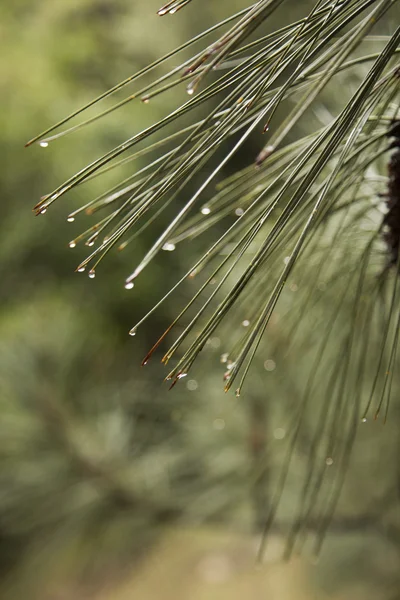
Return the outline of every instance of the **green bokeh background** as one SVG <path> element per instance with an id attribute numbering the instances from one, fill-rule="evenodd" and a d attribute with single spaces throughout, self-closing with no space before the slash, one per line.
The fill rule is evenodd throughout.
<path id="1" fill-rule="evenodd" d="M 135 102 L 91 127 L 42 148 L 23 149 L 25 141 L 118 82 L 223 17 L 247 5 L 245 1 L 195 2 L 172 18 L 157 18 L 158 1 L 94 0 L 4 0 L 0 5 L 0 40 L 2 55 L 0 70 L 0 182 L 1 200 L 0 241 L 0 597 L 13 599 L 154 598 L 177 599 L 266 597 L 277 598 L 398 598 L 399 525 L 396 423 L 387 424 L 384 435 L 369 423 L 360 436 L 344 498 L 317 566 L 307 556 L 284 565 L 270 565 L 279 557 L 283 536 L 275 531 L 265 570 L 255 571 L 254 560 L 263 504 L 267 502 L 271 475 L 282 454 L 280 432 L 287 422 L 303 376 L 295 366 L 283 365 L 284 349 L 276 329 L 275 356 L 265 347 L 247 395 L 239 400 L 222 394 L 220 354 L 225 351 L 223 338 L 212 338 L 192 375 L 169 394 L 161 382 L 167 372 L 155 361 L 142 370 L 140 360 L 176 314 L 176 301 L 168 302 L 130 339 L 128 329 L 156 302 L 194 258 L 202 241 L 189 245 L 187 252 L 162 253 L 129 292 L 122 283 L 148 248 L 155 231 L 149 231 L 122 253 L 112 253 L 93 281 L 73 270 L 86 255 L 84 248 L 69 249 L 68 242 L 83 229 L 81 223 L 67 223 L 67 213 L 103 191 L 106 181 L 97 179 L 64 198 L 43 216 L 34 217 L 31 208 L 42 196 L 88 162 L 156 120 L 185 99 L 182 87 L 147 104 Z M 300 453 L 281 519 L 290 519 L 306 454 Z M 263 144 L 255 140 L 229 169 L 247 165 Z M 252 440 L 261 430 L 266 449 L 261 458 L 255 455 Z M 292 19 L 305 12 L 307 2 L 292 2 Z M 276 367 L 272 373 L 264 368 L 265 360 L 273 360 Z M 190 282 L 181 291 L 181 299 L 190 297 Z"/>

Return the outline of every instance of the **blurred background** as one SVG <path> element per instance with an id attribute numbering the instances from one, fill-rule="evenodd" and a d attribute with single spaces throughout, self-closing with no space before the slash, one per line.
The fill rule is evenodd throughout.
<path id="1" fill-rule="evenodd" d="M 31 209 L 36 202 L 82 166 L 161 117 L 186 97 L 182 87 L 147 104 L 133 103 L 94 126 L 44 147 L 23 148 L 26 141 L 97 95 L 229 14 L 248 5 L 244 0 L 195 3 L 173 17 L 157 18 L 161 0 L 134 1 L 120 0 L 4 0 L 0 5 L 0 96 L 0 188 L 1 192 L 0 249 L 0 597 L 6 599 L 111 600 L 280 598 L 400 599 L 399 448 L 395 415 L 385 427 L 368 422 L 357 439 L 343 493 L 319 557 L 306 553 L 281 562 L 285 527 L 293 514 L 309 443 L 305 432 L 303 450 L 298 452 L 277 525 L 270 535 L 262 567 L 255 566 L 265 513 L 285 450 L 285 441 L 304 376 L 296 360 L 285 361 L 285 339 L 277 317 L 272 326 L 272 344 L 264 346 L 253 373 L 251 389 L 241 399 L 223 394 L 221 356 L 225 351 L 225 339 L 212 337 L 194 371 L 171 392 L 161 383 L 167 372 L 156 359 L 143 369 L 140 360 L 176 315 L 176 301 L 166 302 L 132 339 L 127 332 L 197 257 L 201 241 L 188 245 L 185 252 L 164 252 L 148 268 L 133 291 L 124 290 L 123 281 L 148 248 L 155 232 L 147 231 L 122 254 L 112 253 L 94 281 L 73 271 L 86 254 L 84 248 L 69 249 L 68 242 L 82 231 L 81 224 L 67 223 L 66 214 L 103 191 L 104 181 L 95 180 L 62 200 L 45 216 L 34 217 Z M 258 140 L 236 159 L 224 175 L 253 161 L 261 146 Z M 304 13 L 308 3 L 291 1 L 291 20 Z M 180 292 L 184 302 L 192 292 L 189 282 Z M 269 29 L 281 24 L 277 15 L 268 25 Z M 335 97 L 326 98 L 333 110 Z"/>

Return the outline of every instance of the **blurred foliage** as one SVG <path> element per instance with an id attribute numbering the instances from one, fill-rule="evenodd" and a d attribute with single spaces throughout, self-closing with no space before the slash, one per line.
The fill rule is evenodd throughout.
<path id="1" fill-rule="evenodd" d="M 248 533 L 259 531 L 288 447 L 284 444 L 293 425 L 312 355 L 295 347 L 289 352 L 288 330 L 296 288 L 289 289 L 261 352 L 248 394 L 239 400 L 222 395 L 220 382 L 224 367 L 220 362 L 230 330 L 210 339 L 198 369 L 170 394 L 160 385 L 165 372 L 157 363 L 140 370 L 142 356 L 175 315 L 174 306 L 166 304 L 130 340 L 127 329 L 166 291 L 178 272 L 193 262 L 198 242 L 194 241 L 184 256 L 168 252 L 158 258 L 141 279 L 140 292 L 130 293 L 120 286 L 135 257 L 145 254 L 151 236 L 141 236 L 127 252 L 109 257 L 102 276 L 91 281 L 73 272 L 82 255 L 67 244 L 79 231 L 64 215 L 87 201 L 88 191 L 83 187 L 46 217 L 33 218 L 30 207 L 47 191 L 130 134 L 159 119 L 175 102 L 175 91 L 146 106 L 133 104 L 107 119 L 48 148 L 22 149 L 28 138 L 223 17 L 245 6 L 242 1 L 216 3 L 195 1 L 168 21 L 156 18 L 159 1 L 129 3 L 124 0 L 41 0 L 40 4 L 19 0 L 0 4 L 0 34 L 3 58 L 0 70 L 0 130 L 2 219 L 0 225 L 0 433 L 0 559 L 2 599 L 53 599 L 65 583 L 67 597 L 77 597 L 82 584 L 110 579 L 127 564 L 141 565 L 144 556 L 170 524 L 198 525 L 206 522 Z M 312 567 L 313 584 L 335 595 L 363 580 L 365 597 L 395 599 L 399 584 L 397 566 L 400 538 L 398 506 L 398 412 L 395 407 L 382 435 L 381 425 L 369 421 L 360 432 L 339 506 L 317 568 Z M 311 439 L 305 427 L 280 509 L 276 535 L 289 530 L 309 458 Z M 303 328 L 310 333 L 310 322 L 324 319 L 323 306 L 333 307 L 334 294 L 328 292 Z M 229 168 L 233 171 L 248 164 L 248 154 L 255 157 L 260 145 L 253 141 Z M 104 182 L 91 180 L 90 199 L 103 191 Z M 309 346 L 312 351 L 319 333 L 311 330 Z M 191 281 L 181 291 L 184 298 L 192 295 Z M 293 20 L 302 12 L 297 3 L 292 3 Z M 185 543 L 178 539 L 173 545 L 185 554 Z M 334 95 L 326 99 L 329 110 L 335 104 Z M 327 107 L 319 106 L 316 122 Z M 116 176 L 110 173 L 107 180 L 111 186 Z M 356 86 L 349 77 L 345 85 Z"/>

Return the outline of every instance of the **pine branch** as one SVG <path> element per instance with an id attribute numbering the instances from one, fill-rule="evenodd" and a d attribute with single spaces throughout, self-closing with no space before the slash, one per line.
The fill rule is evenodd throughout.
<path id="1" fill-rule="evenodd" d="M 318 314 L 322 302 L 317 288 L 322 274 L 331 291 L 330 313 L 318 322 L 319 332 L 310 375 L 304 391 L 282 473 L 266 519 L 266 533 L 274 523 L 295 448 L 313 395 L 320 393 L 324 399 L 315 429 L 302 494 L 288 542 L 288 555 L 307 529 L 316 510 L 319 524 L 318 550 L 331 519 L 343 484 L 357 427 L 374 408 L 374 417 L 388 414 L 397 352 L 400 317 L 398 306 L 398 264 L 385 267 L 382 204 L 376 191 L 384 186 L 377 165 L 390 148 L 390 124 L 399 118 L 400 27 L 385 38 L 374 35 L 374 28 L 399 6 L 397 0 L 319 0 L 305 17 L 268 34 L 262 28 L 269 17 L 283 8 L 283 0 L 261 0 L 211 28 L 120 83 L 31 140 L 45 147 L 67 134 L 76 132 L 139 98 L 145 104 L 176 86 L 185 85 L 189 98 L 157 122 L 129 138 L 76 173 L 38 202 L 34 209 L 39 216 L 71 190 L 148 154 L 149 163 L 66 217 L 70 220 L 102 211 L 105 215 L 70 243 L 71 248 L 83 241 L 94 250 L 76 268 L 93 279 L 101 262 L 114 247 L 123 250 L 180 198 L 186 199 L 143 258 L 126 278 L 125 288 L 132 289 L 140 275 L 161 250 L 169 251 L 217 228 L 219 236 L 148 313 L 131 328 L 131 336 L 186 280 L 201 280 L 195 293 L 142 361 L 145 365 L 177 324 L 185 326 L 161 360 L 167 364 L 178 351 L 182 353 L 167 376 L 173 386 L 189 372 L 202 349 L 217 329 L 227 332 L 232 349 L 225 353 L 225 392 L 234 384 L 239 396 L 276 309 L 289 287 L 304 289 L 285 323 L 290 344 L 312 337 L 299 315 Z M 323 98 L 350 73 L 355 74 L 358 89 L 343 95 L 338 113 L 301 137 L 302 123 Z M 257 138 L 261 151 L 245 169 L 224 178 L 226 168 L 249 140 Z M 74 124 L 84 113 L 131 84 L 139 82 L 139 90 L 89 118 Z M 175 1 L 165 4 L 157 14 L 172 14 L 189 4 L 189 0 Z M 140 80 L 162 65 L 166 73 L 140 88 Z M 189 48 L 193 54 L 168 71 L 167 62 Z M 338 468 L 332 481 L 325 486 L 326 470 L 334 461 Z M 200 175 L 203 181 L 193 193 L 193 180 Z M 345 307 L 350 316 L 344 323 L 340 316 Z M 381 48 L 372 52 L 367 45 L 372 41 Z M 267 135 L 267 143 L 261 143 L 261 133 Z M 213 40 L 198 50 L 210 35 Z M 379 360 L 371 349 L 379 347 Z M 370 398 L 363 407 L 365 392 Z"/>

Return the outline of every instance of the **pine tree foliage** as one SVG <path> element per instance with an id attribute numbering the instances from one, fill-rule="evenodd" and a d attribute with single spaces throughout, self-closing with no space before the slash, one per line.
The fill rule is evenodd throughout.
<path id="1" fill-rule="evenodd" d="M 302 493 L 288 539 L 288 554 L 313 520 L 318 522 L 317 552 L 332 517 L 346 473 L 356 430 L 370 416 L 387 418 L 394 379 L 400 323 L 398 261 L 393 262 L 384 240 L 387 167 L 394 122 L 399 119 L 400 66 L 399 57 L 400 28 L 392 25 L 399 13 L 398 0 L 318 0 L 304 17 L 271 32 L 268 18 L 286 9 L 283 0 L 258 0 L 137 72 L 27 143 L 45 147 L 67 134 L 74 133 L 134 101 L 151 102 L 177 86 L 185 86 L 188 98 L 159 121 L 140 131 L 83 168 L 37 202 L 35 213 L 41 215 L 72 190 L 147 155 L 147 165 L 66 216 L 71 222 L 85 213 L 95 218 L 92 226 L 70 242 L 72 248 L 82 241 L 93 250 L 76 268 L 94 278 L 108 252 L 132 247 L 145 228 L 154 228 L 168 214 L 169 222 L 125 279 L 125 288 L 140 287 L 140 276 L 161 250 L 172 251 L 207 235 L 207 248 L 152 309 L 131 328 L 131 336 L 187 280 L 199 281 L 196 292 L 144 359 L 145 365 L 177 325 L 184 325 L 162 359 L 165 364 L 179 356 L 167 376 L 173 386 L 189 372 L 202 349 L 218 329 L 224 338 L 225 391 L 234 386 L 239 397 L 245 382 L 251 389 L 251 366 L 259 348 L 269 336 L 277 306 L 286 315 L 282 328 L 288 344 L 313 362 L 301 400 L 293 412 L 293 425 L 280 480 L 266 516 L 265 531 L 273 524 L 301 430 L 310 415 L 310 398 L 322 397 L 317 415 L 312 415 L 314 430 Z M 227 170 L 237 154 L 245 152 L 249 140 L 258 140 L 260 151 L 244 169 L 227 175 Z M 184 8 L 196 15 L 197 1 L 177 0 L 161 6 L 157 15 L 168 17 Z M 335 87 L 343 87 L 340 109 L 332 114 L 320 107 Z M 134 84 L 136 88 L 110 106 L 85 118 L 86 113 Z M 304 120 L 315 124 L 304 133 Z M 351 75 L 357 85 L 344 85 Z M 334 475 L 326 476 L 334 463 Z"/>

